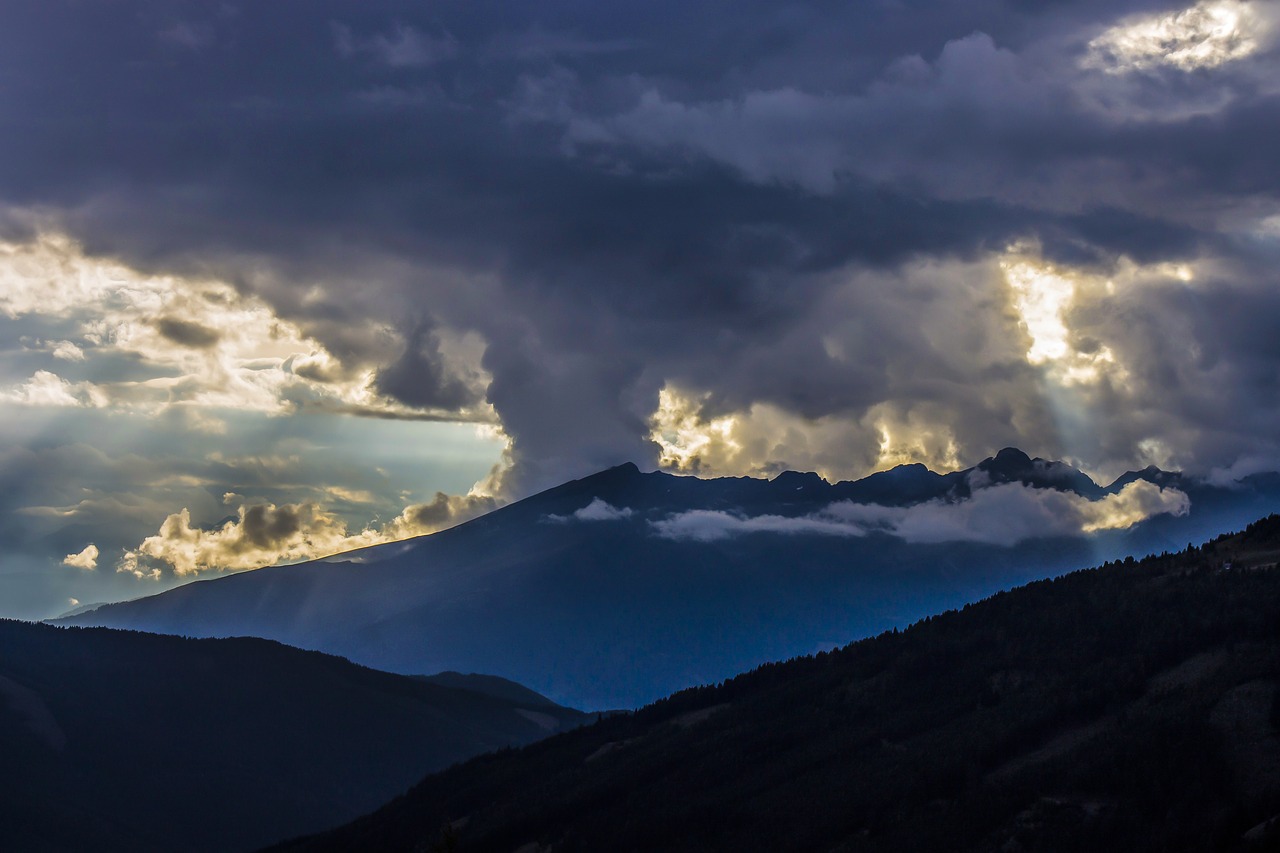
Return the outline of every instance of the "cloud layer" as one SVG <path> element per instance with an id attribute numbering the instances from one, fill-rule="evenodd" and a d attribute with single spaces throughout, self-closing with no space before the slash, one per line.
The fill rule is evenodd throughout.
<path id="1" fill-rule="evenodd" d="M 873 533 L 887 533 L 911 543 L 972 542 L 1011 546 L 1028 539 L 1062 536 L 1077 536 L 1107 530 L 1124 529 L 1157 514 L 1186 515 L 1191 505 L 1185 493 L 1139 480 L 1125 486 L 1118 493 L 1093 501 L 1070 492 L 1034 488 L 1017 483 L 995 485 L 975 491 L 972 497 L 962 501 L 933 500 L 907 507 L 894 507 L 846 502 L 833 503 L 817 513 L 798 517 L 771 515 L 747 516 L 721 511 L 697 510 L 680 513 L 652 523 L 657 534 L 665 538 L 709 542 L 750 534 L 798 535 L 809 534 L 856 538 Z"/>
<path id="2" fill-rule="evenodd" d="M 514 498 L 625 460 L 711 474 L 767 474 L 794 467 L 846 479 L 907 460 L 956 468 L 1010 445 L 1076 463 L 1102 479 L 1149 463 L 1230 478 L 1280 457 L 1280 287 L 1280 148 L 1280 16 L 1274 3 L 1233 0 L 830 4 L 703 1 L 635 5 L 476 1 L 431 8 L 408 0 L 247 4 L 122 0 L 109 5 L 5 4 L 0 10 L 0 62 L 6 129 L 0 139 L 0 394 L 15 495 L 0 524 L 34 558 L 87 584 L 186 505 L 192 531 L 214 531 L 228 490 L 262 506 L 310 506 L 358 532 L 442 492 Z M 351 464 L 321 460 L 312 436 L 373 419 L 417 421 L 425 439 L 395 439 L 407 455 L 447 434 L 435 425 L 483 424 L 486 459 L 465 477 L 441 460 L 412 487 L 365 437 L 392 431 L 361 425 L 328 449 Z M 130 467 L 94 460 L 94 483 L 17 481 L 28 459 L 91 457 L 129 429 L 165 450 Z M 101 550 L 98 571 L 72 571 L 60 562 L 93 541 Z M 249 459 L 274 460 L 270 484 Z"/>

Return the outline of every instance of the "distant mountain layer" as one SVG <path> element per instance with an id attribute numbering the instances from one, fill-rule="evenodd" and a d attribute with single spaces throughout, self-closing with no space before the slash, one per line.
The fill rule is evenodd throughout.
<path id="1" fill-rule="evenodd" d="M 1104 488 L 1074 468 L 1008 449 L 969 470 L 944 475 L 910 464 L 857 481 L 829 484 L 815 474 L 785 473 L 771 480 L 744 478 L 703 479 L 642 472 L 628 464 L 544 492 L 445 532 L 295 566 L 270 568 L 191 584 L 149 598 L 108 606 L 60 620 L 65 624 L 103 625 L 193 636 L 259 636 L 342 655 L 373 667 L 409 674 L 447 670 L 483 672 L 510 678 L 565 704 L 592 709 L 633 707 L 689 685 L 719 680 L 759 664 L 841 644 L 1022 583 L 1128 554 L 1178 548 L 1280 508 L 1280 478 L 1266 474 L 1223 489 L 1155 469 L 1132 473 Z"/>
<path id="2" fill-rule="evenodd" d="M 680 851 L 803 850 L 844 851 L 1214 851 L 1280 849 L 1280 532 L 1280 517 L 1273 516 L 1238 534 L 1180 554 L 1114 564 L 1027 586 L 830 653 L 766 666 L 718 686 L 687 690 L 651 706 L 516 751 L 479 758 L 424 780 L 404 797 L 338 831 L 276 847 L 279 853 L 346 851 Z"/>
<path id="3" fill-rule="evenodd" d="M 69 629 L 0 620 L 0 849 L 16 851 L 226 851 L 249 848 L 342 823 L 403 791 L 428 768 L 438 769 L 479 753 L 532 741 L 583 722 L 585 715 L 552 704 L 530 691 L 499 698 L 464 682 L 455 687 L 374 671 L 335 657 L 255 639 L 194 640 L 101 629 Z"/>

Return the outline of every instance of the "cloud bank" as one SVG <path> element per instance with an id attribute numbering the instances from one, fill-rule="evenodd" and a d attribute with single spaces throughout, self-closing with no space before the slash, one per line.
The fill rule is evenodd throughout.
<path id="1" fill-rule="evenodd" d="M 1185 493 L 1139 480 L 1125 486 L 1118 493 L 1093 501 L 1070 492 L 1035 488 L 1016 483 L 995 485 L 976 490 L 970 499 L 954 502 L 935 500 L 903 508 L 838 501 L 813 514 L 796 518 L 774 515 L 744 516 L 721 511 L 693 510 L 651 523 L 657 535 L 670 539 L 709 542 L 750 534 L 798 535 L 809 534 L 856 538 L 873 533 L 887 533 L 910 543 L 969 542 L 1011 546 L 1033 538 L 1083 535 L 1100 531 L 1124 529 L 1158 514 L 1186 515 L 1191 502 Z"/>

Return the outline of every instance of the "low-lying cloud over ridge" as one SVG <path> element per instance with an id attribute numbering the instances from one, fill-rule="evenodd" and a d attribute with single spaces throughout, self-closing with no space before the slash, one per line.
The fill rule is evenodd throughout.
<path id="1" fill-rule="evenodd" d="M 585 506 L 568 515 L 549 514 L 544 520 L 555 523 L 564 523 L 572 521 L 582 521 L 591 522 L 624 520 L 633 516 L 633 510 L 625 507 L 619 508 L 596 496 Z"/>
<path id="2" fill-rule="evenodd" d="M 999 484 L 976 490 L 970 498 L 959 501 L 935 500 L 904 507 L 838 502 L 806 516 L 790 517 L 775 515 L 746 516 L 717 510 L 691 510 L 651 523 L 657 534 L 670 539 L 710 542 L 748 534 L 802 535 L 812 534 L 855 538 L 873 533 L 887 533 L 911 543 L 972 542 L 1010 546 L 1029 539 L 1082 535 L 1105 530 L 1124 529 L 1157 514 L 1185 515 L 1191 507 L 1187 494 L 1140 480 L 1130 483 L 1116 493 L 1093 501 L 1070 492 L 1030 487 L 1020 483 Z"/>

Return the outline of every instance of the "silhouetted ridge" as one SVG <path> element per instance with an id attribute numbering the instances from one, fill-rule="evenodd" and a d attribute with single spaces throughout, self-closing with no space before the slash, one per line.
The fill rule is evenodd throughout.
<path id="1" fill-rule="evenodd" d="M 991 468 L 1001 468 L 1021 471 L 1031 468 L 1031 457 L 1023 451 L 1014 447 L 1004 447 L 991 460 Z"/>
<path id="2" fill-rule="evenodd" d="M 940 498 L 952 493 L 962 484 L 963 473 L 942 475 L 932 471 L 919 462 L 897 466 L 887 471 L 878 472 L 857 481 L 843 481 L 833 487 L 832 499 L 899 506 Z"/>
<path id="3" fill-rule="evenodd" d="M 477 676 L 421 680 L 366 669 L 340 658 L 252 638 L 195 640 L 97 628 L 65 628 L 0 620 L 0 851 L 242 851 L 353 818 L 404 790 L 428 768 L 439 769 L 476 754 L 532 741 L 588 720 L 587 715 L 557 706 L 514 683 Z"/>
<path id="4" fill-rule="evenodd" d="M 1097 499 L 1105 494 L 1104 490 L 1085 474 L 1069 464 L 1038 458 L 1033 459 L 1017 448 L 1003 448 L 995 457 L 989 458 L 978 464 L 973 470 L 989 478 L 990 484 L 1019 483 L 1036 488 L 1050 488 L 1061 491 L 1069 491 L 1091 499 Z M 976 485 L 970 477 L 969 486 Z"/>
<path id="5" fill-rule="evenodd" d="M 447 671 L 436 674 L 416 677 L 426 682 L 454 689 L 466 691 L 492 697 L 527 707 L 549 706 L 553 708 L 560 709 L 552 700 L 516 682 L 495 676 L 473 673 L 465 674 L 453 671 Z"/>
<path id="6" fill-rule="evenodd" d="M 1186 488 L 1186 484 L 1182 475 L 1177 472 L 1166 472 L 1154 465 L 1150 465 L 1138 471 L 1129 471 L 1122 475 L 1106 488 L 1106 492 L 1115 494 L 1133 482 L 1144 481 L 1152 483 L 1162 488 L 1170 487 L 1179 488 Z"/>
<path id="7" fill-rule="evenodd" d="M 772 479 L 771 483 L 778 488 L 799 490 L 804 489 L 810 490 L 815 489 L 822 489 L 830 485 L 826 480 L 816 473 L 812 472 L 801 472 L 788 470 L 779 474 Z"/>

